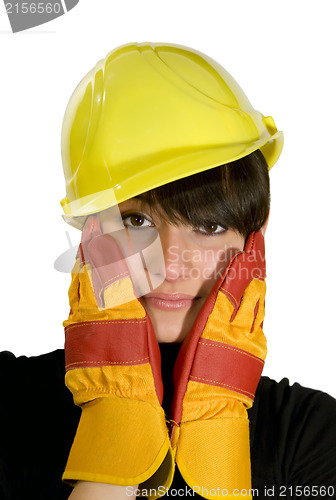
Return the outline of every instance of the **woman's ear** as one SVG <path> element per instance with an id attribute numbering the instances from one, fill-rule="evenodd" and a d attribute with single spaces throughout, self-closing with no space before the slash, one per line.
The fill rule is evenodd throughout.
<path id="1" fill-rule="evenodd" d="M 268 224 L 269 220 L 269 216 L 268 216 L 265 222 L 261 228 L 260 230 L 262 233 L 265 238 L 265 236 L 266 231 Z"/>

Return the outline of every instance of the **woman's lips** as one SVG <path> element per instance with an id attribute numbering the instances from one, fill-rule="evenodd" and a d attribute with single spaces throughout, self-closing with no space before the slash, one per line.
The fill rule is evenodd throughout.
<path id="1" fill-rule="evenodd" d="M 166 310 L 176 310 L 185 309 L 191 307 L 195 301 L 199 299 L 199 297 L 194 297 L 190 295 L 181 293 L 150 293 L 143 297 L 147 302 L 150 305 L 159 309 Z"/>

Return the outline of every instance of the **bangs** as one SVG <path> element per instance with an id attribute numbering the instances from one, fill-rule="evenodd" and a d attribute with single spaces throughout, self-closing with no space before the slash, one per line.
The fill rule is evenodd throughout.
<path id="1" fill-rule="evenodd" d="M 172 224 L 185 224 L 196 228 L 203 225 L 216 223 L 227 229 L 232 229 L 247 237 L 251 232 L 259 230 L 267 219 L 270 207 L 270 191 L 268 166 L 261 152 L 258 150 L 241 159 L 167 184 L 142 194 L 139 198 L 147 203 L 152 212 L 156 213 Z"/>

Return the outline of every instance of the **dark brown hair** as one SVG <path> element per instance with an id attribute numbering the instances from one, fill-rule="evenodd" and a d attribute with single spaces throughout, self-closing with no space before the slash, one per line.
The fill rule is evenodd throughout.
<path id="1" fill-rule="evenodd" d="M 250 233 L 260 229 L 268 217 L 270 206 L 270 186 L 268 166 L 264 157 L 258 149 L 246 157 L 167 184 L 144 193 L 141 197 L 150 207 L 154 211 L 159 211 L 161 215 L 174 224 L 179 223 L 187 224 L 196 228 L 205 224 L 216 223 L 228 229 L 235 229 L 246 238 Z"/>

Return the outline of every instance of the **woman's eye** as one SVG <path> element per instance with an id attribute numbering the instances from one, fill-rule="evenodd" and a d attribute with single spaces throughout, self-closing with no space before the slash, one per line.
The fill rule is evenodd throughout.
<path id="1" fill-rule="evenodd" d="M 125 227 L 134 228 L 153 227 L 154 225 L 150 220 L 143 215 L 141 214 L 130 214 L 122 217 Z"/>
<path id="2" fill-rule="evenodd" d="M 226 233 L 227 229 L 220 225 L 216 223 L 208 223 L 201 226 L 200 225 L 197 229 L 198 232 L 205 235 L 216 235 Z"/>

